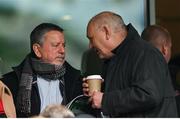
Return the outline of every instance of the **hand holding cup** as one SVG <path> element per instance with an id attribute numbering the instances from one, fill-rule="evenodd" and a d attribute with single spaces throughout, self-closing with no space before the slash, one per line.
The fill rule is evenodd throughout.
<path id="1" fill-rule="evenodd" d="M 99 75 L 89 75 L 91 76 L 87 76 L 87 77 L 83 79 L 83 89 L 84 95 L 88 96 L 92 96 L 90 95 L 95 91 L 101 91 L 101 84 L 103 81 L 102 77 Z"/>

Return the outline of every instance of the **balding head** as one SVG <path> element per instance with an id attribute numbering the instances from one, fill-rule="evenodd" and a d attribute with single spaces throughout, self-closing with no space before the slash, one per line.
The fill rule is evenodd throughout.
<path id="1" fill-rule="evenodd" d="M 102 12 L 94 16 L 89 22 L 87 28 L 87 36 L 89 39 L 91 48 L 95 48 L 100 58 L 108 58 L 113 56 L 112 50 L 115 48 L 124 40 L 127 35 L 126 25 L 124 23 L 123 19 L 117 14 L 107 11 L 103 12 Z"/>
<path id="2" fill-rule="evenodd" d="M 89 20 L 88 26 L 92 24 L 95 24 L 93 25 L 97 28 L 96 29 L 100 28 L 102 25 L 107 25 L 112 28 L 114 32 L 124 29 L 125 29 L 125 25 L 123 20 L 121 16 L 112 12 L 107 11 L 103 11 L 105 12 L 102 12 L 93 17 L 90 21 Z"/>
<path id="3" fill-rule="evenodd" d="M 161 52 L 164 56 L 167 62 L 169 61 L 171 52 L 171 37 L 168 31 L 164 28 L 158 25 L 150 25 L 152 26 L 147 26 L 149 27 L 145 28 L 141 35 L 142 39 L 146 40 L 147 41 L 160 50 Z"/>

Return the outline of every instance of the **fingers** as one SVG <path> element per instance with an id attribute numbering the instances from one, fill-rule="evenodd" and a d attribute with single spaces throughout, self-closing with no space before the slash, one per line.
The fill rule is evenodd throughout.
<path id="1" fill-rule="evenodd" d="M 88 88 L 88 83 L 84 82 L 83 81 L 82 87 L 84 88 Z"/>
<path id="2" fill-rule="evenodd" d="M 87 88 L 83 88 L 83 93 L 85 96 L 89 96 L 89 89 Z"/>
<path id="3" fill-rule="evenodd" d="M 101 105 L 103 93 L 98 91 L 94 91 L 91 96 L 91 100 L 90 98 L 91 102 L 92 109 L 93 108 L 95 108 L 100 109 L 101 107 Z"/>
<path id="4" fill-rule="evenodd" d="M 83 78 L 83 84 L 82 85 L 83 89 L 83 93 L 85 96 L 89 96 L 89 93 L 88 95 L 89 91 L 89 87 L 87 81 L 86 83 L 86 78 Z"/>
<path id="5" fill-rule="evenodd" d="M 83 82 L 87 81 L 86 80 L 86 78 L 83 78 Z"/>
<path id="6" fill-rule="evenodd" d="M 93 107 L 95 109 L 96 108 L 95 103 L 94 96 L 95 92 L 94 91 L 91 95 L 90 99 L 89 97 L 89 102 L 91 102 L 92 109 Z"/>
<path id="7" fill-rule="evenodd" d="M 83 88 L 83 92 L 89 92 L 89 88 Z"/>

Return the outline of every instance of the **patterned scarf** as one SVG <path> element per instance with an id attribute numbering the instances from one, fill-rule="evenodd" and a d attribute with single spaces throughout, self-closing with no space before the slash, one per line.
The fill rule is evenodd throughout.
<path id="1" fill-rule="evenodd" d="M 24 65 L 22 69 L 22 72 L 19 86 L 19 90 L 17 96 L 17 102 L 16 104 L 17 110 L 23 113 L 30 114 L 31 112 L 31 92 L 32 88 L 33 76 L 39 75 L 45 79 L 55 80 L 60 79 L 58 80 L 64 81 L 64 75 L 66 70 L 64 65 L 59 66 L 46 63 L 43 62 L 35 58 L 32 58 L 30 54 L 25 58 L 24 63 Z"/>

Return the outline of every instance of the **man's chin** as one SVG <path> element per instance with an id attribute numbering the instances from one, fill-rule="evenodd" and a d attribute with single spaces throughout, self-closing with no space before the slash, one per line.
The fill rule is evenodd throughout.
<path id="1" fill-rule="evenodd" d="M 111 58 L 111 56 L 101 55 L 103 54 L 98 54 L 99 58 L 102 59 L 107 59 Z"/>
<path id="2" fill-rule="evenodd" d="M 99 58 L 101 59 L 105 59 L 105 58 L 102 54 L 98 54 Z"/>
<path id="3" fill-rule="evenodd" d="M 53 63 L 55 64 L 53 65 L 63 65 L 65 61 L 57 61 Z"/>

